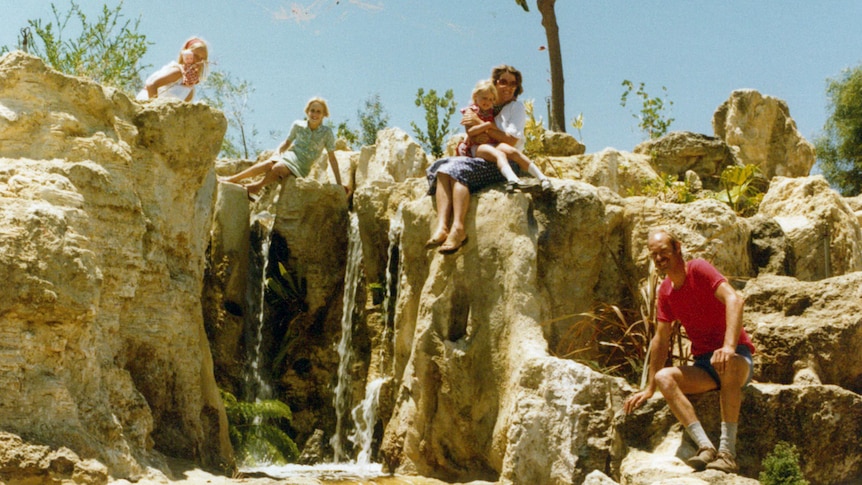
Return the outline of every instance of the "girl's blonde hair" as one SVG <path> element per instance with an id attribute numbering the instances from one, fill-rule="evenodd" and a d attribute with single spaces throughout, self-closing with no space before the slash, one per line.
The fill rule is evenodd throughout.
<path id="1" fill-rule="evenodd" d="M 489 79 L 485 79 L 478 82 L 475 86 L 471 94 L 471 99 L 476 103 L 476 97 L 483 93 L 490 93 L 493 97 L 495 104 L 498 97 L 498 93 L 493 81 Z"/>
<path id="2" fill-rule="evenodd" d="M 323 109 L 323 117 L 329 117 L 329 110 L 328 105 L 326 100 L 320 97 L 312 97 L 307 103 L 304 112 L 307 114 L 313 103 L 318 103 L 322 105 Z"/>
<path id="3" fill-rule="evenodd" d="M 200 79 L 201 81 L 205 80 L 209 72 L 208 51 L 208 44 L 201 37 L 193 36 L 186 40 L 178 56 L 177 62 L 182 65 L 183 63 L 183 57 L 182 52 L 186 50 L 192 50 L 196 48 L 202 48 L 204 53 L 202 65 L 200 72 Z"/>
<path id="4" fill-rule="evenodd" d="M 182 64 L 182 51 L 189 49 L 193 49 L 198 47 L 202 47 L 204 51 L 205 55 L 204 61 L 208 61 L 208 44 L 200 37 L 195 36 L 190 38 L 184 43 L 182 48 L 178 57 L 178 62 Z"/>

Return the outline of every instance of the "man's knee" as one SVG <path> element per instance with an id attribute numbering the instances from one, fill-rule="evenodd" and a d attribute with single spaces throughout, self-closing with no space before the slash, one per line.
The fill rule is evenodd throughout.
<path id="1" fill-rule="evenodd" d="M 670 367 L 666 367 L 657 371 L 654 377 L 657 386 L 659 390 L 664 391 L 668 389 L 675 384 L 675 379 L 673 373 L 674 368 Z"/>
<path id="2" fill-rule="evenodd" d="M 735 387 L 739 388 L 743 387 L 747 384 L 750 371 L 750 366 L 748 362 L 744 357 L 738 355 L 729 360 L 726 366 L 725 372 L 719 375 L 722 388 L 727 387 Z"/>

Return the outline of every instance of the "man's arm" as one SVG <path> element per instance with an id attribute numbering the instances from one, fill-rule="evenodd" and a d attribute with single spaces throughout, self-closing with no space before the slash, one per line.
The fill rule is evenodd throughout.
<path id="1" fill-rule="evenodd" d="M 727 281 L 723 281 L 718 287 L 715 292 L 715 297 L 725 305 L 726 313 L 726 328 L 723 346 L 714 352 L 711 362 L 716 371 L 722 373 L 726 362 L 736 354 L 736 349 L 742 329 L 742 322 L 744 303 L 744 299 Z"/>
<path id="2" fill-rule="evenodd" d="M 671 323 L 662 321 L 658 321 L 656 328 L 656 333 L 652 339 L 648 350 L 649 360 L 649 366 L 646 387 L 642 390 L 628 397 L 624 404 L 624 409 L 626 414 L 630 413 L 652 397 L 656 389 L 655 376 L 658 371 L 663 368 L 667 355 L 669 346 L 671 327 Z"/>

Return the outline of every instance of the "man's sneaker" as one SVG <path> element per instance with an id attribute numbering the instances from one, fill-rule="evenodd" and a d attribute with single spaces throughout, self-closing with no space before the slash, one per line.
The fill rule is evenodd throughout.
<path id="1" fill-rule="evenodd" d="M 733 456 L 726 452 L 719 452 L 714 460 L 705 466 L 708 469 L 721 471 L 727 473 L 738 473 L 738 466 Z"/>
<path id="2" fill-rule="evenodd" d="M 696 454 L 689 458 L 686 462 L 688 465 L 697 471 L 701 471 L 708 467 L 708 464 L 712 463 L 716 458 L 717 452 L 715 448 L 709 447 L 700 447 Z"/>

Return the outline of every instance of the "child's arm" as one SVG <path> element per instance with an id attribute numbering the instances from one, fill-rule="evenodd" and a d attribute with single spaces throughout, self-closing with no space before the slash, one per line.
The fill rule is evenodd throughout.
<path id="1" fill-rule="evenodd" d="M 351 189 L 346 185 L 342 184 L 340 172 L 337 159 L 334 152 L 327 150 L 330 166 L 332 170 L 337 184 L 343 186 L 347 194 L 349 194 Z"/>
<path id="2" fill-rule="evenodd" d="M 158 92 L 158 88 L 177 81 L 182 78 L 182 73 L 179 67 L 173 69 L 169 69 L 166 73 L 163 74 L 148 80 L 145 87 L 150 99 L 157 97 Z"/>
<path id="3" fill-rule="evenodd" d="M 292 140 L 288 137 L 280 144 L 276 152 L 276 154 L 281 154 L 288 150 L 292 144 Z"/>

